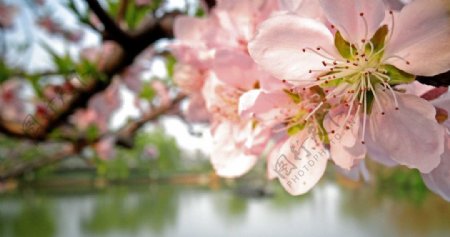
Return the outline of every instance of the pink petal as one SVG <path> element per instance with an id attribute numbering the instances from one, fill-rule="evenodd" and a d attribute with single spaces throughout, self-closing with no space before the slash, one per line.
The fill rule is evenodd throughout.
<path id="1" fill-rule="evenodd" d="M 371 179 L 370 176 L 370 174 L 365 164 L 364 160 L 361 160 L 358 164 L 349 170 L 340 168 L 341 167 L 337 166 L 337 171 L 341 173 L 347 177 L 348 178 L 354 181 L 360 181 L 361 177 L 367 182 Z"/>
<path id="2" fill-rule="evenodd" d="M 203 39 L 203 36 L 207 23 L 206 19 L 199 18 L 195 17 L 185 16 L 179 16 L 175 19 L 174 26 L 174 34 L 175 38 L 179 40 L 190 41 L 197 41 Z"/>
<path id="3" fill-rule="evenodd" d="M 429 173 L 425 174 L 421 174 L 425 183 L 432 191 L 441 196 L 446 200 L 450 202 L 450 136 L 447 134 L 447 144 L 445 152 L 442 156 L 442 160 L 438 167 L 433 170 Z"/>
<path id="4" fill-rule="evenodd" d="M 315 0 L 280 0 L 281 8 L 290 12 L 294 13 L 299 16 L 317 19 L 319 19 L 323 18 L 323 12 L 320 6 L 319 1 Z"/>
<path id="5" fill-rule="evenodd" d="M 251 128 L 250 129 L 250 134 L 247 135 L 244 144 L 244 146 L 246 154 L 261 155 L 266 148 L 269 140 L 271 137 L 271 130 L 268 128 L 259 124 L 254 125 L 254 122 L 255 121 L 251 120 L 247 122 L 247 127 Z"/>
<path id="6" fill-rule="evenodd" d="M 274 160 L 276 163 L 276 160 L 278 157 L 280 153 L 280 150 L 283 144 L 286 142 L 285 139 L 283 139 L 275 145 L 270 152 L 267 157 L 267 176 L 269 180 L 270 180 L 274 179 L 278 177 L 277 172 L 272 167 L 273 164 L 274 166 Z"/>
<path id="7" fill-rule="evenodd" d="M 303 53 L 303 49 L 308 48 L 314 49 L 320 47 L 339 58 L 333 43 L 333 36 L 326 26 L 319 22 L 311 19 L 303 18 L 292 15 L 280 15 L 271 18 L 262 23 L 254 39 L 249 45 L 249 52 L 253 59 L 265 69 L 279 79 L 293 80 L 299 82 L 313 75 L 308 72 L 311 70 L 323 69 L 322 63 L 325 59 L 309 50 Z"/>
<path id="8" fill-rule="evenodd" d="M 235 50 L 220 50 L 216 52 L 214 61 L 213 68 L 217 76 L 217 78 L 226 84 L 233 87 L 246 90 L 253 88 L 258 80 L 258 76 L 259 72 L 257 66 L 250 57 L 242 52 Z"/>
<path id="9" fill-rule="evenodd" d="M 387 46 L 385 54 L 388 59 L 387 63 L 391 64 L 405 71 L 415 75 L 431 76 L 445 72 L 450 69 L 450 16 L 448 8 L 448 2 L 441 0 L 417 0 L 405 6 L 395 19 L 395 27 L 392 38 Z M 409 61 L 409 66 L 405 61 Z M 394 55 L 398 57 L 390 57 Z M 427 60 L 425 64 L 423 60 Z"/>
<path id="10" fill-rule="evenodd" d="M 291 104 L 294 106 L 291 99 L 282 91 L 277 91 L 269 93 L 266 93 L 260 90 L 251 90 L 241 95 L 239 102 L 239 112 L 241 116 L 246 117 L 253 115 L 257 118 L 264 121 L 271 120 L 277 120 L 277 115 L 281 120 L 281 110 Z"/>
<path id="11" fill-rule="evenodd" d="M 439 164 L 441 155 L 444 149 L 444 130 L 435 120 L 435 109 L 430 103 L 416 96 L 412 95 L 398 93 L 394 94 L 397 98 L 399 106 L 399 110 L 395 110 L 394 100 L 391 94 L 380 91 L 376 94 L 384 108 L 385 115 L 382 114 L 377 105 L 375 105 L 368 122 L 370 138 L 373 142 L 375 146 L 379 146 L 379 149 L 385 151 L 390 158 L 400 164 L 405 165 L 411 168 L 416 168 L 425 173 L 429 172 Z"/>
<path id="12" fill-rule="evenodd" d="M 352 43 L 360 43 L 362 39 L 369 40 L 381 25 L 385 15 L 385 7 L 382 0 L 320 0 L 320 3 L 328 20 L 340 31 L 344 38 L 345 38 Z M 364 17 L 367 23 L 367 27 L 364 21 Z M 363 17 L 359 14 L 363 13 Z"/>
<path id="13" fill-rule="evenodd" d="M 258 156 L 252 155 L 246 155 L 242 149 L 238 147 L 234 140 L 234 132 L 235 128 L 233 124 L 229 122 L 225 122 L 218 124 L 213 133 L 213 144 L 211 156 L 211 161 L 214 169 L 219 176 L 229 178 L 241 176 L 250 170 L 254 166 L 258 159 Z"/>
<path id="14" fill-rule="evenodd" d="M 196 123 L 205 123 L 209 121 L 211 116 L 206 108 L 205 102 L 203 98 L 200 94 L 194 94 L 189 97 L 189 103 L 185 112 L 185 116 L 187 121 L 189 122 Z"/>
<path id="15" fill-rule="evenodd" d="M 312 137 L 308 137 L 307 131 L 298 133 L 298 135 L 290 137 L 282 146 L 278 155 L 276 156 L 271 156 L 269 161 L 269 169 L 273 169 L 284 189 L 292 195 L 300 195 L 309 191 L 320 179 L 323 175 L 325 171 L 329 154 L 322 144 L 317 144 Z"/>
<path id="16" fill-rule="evenodd" d="M 346 113 L 342 113 L 332 117 L 330 115 L 326 116 L 323 124 L 325 128 L 329 133 L 330 145 L 330 149 L 331 159 L 339 166 L 344 169 L 350 169 L 355 166 L 359 160 L 364 159 L 366 154 L 366 150 L 365 145 L 362 144 L 361 139 L 361 126 L 359 118 L 353 120 L 351 123 L 347 121 L 347 125 L 345 123 Z M 344 128 L 347 126 L 350 128 L 348 129 Z"/>

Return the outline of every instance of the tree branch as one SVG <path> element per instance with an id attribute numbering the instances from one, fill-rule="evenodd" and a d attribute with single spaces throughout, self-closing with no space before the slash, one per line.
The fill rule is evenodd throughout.
<path id="1" fill-rule="evenodd" d="M 437 87 L 446 87 L 450 86 L 450 71 L 447 72 L 442 74 L 440 74 L 435 76 L 429 77 L 420 76 L 416 78 L 416 80 L 423 84 L 429 85 Z"/>
<path id="2" fill-rule="evenodd" d="M 95 14 L 102 23 L 105 29 L 104 30 L 108 37 L 117 42 L 121 45 L 126 45 L 130 40 L 129 35 L 120 28 L 120 27 L 109 15 L 102 7 L 97 0 L 84 0 L 88 3 L 89 7 Z"/>
<path id="3" fill-rule="evenodd" d="M 216 1 L 214 0 L 204 0 L 204 2 L 208 8 L 208 10 L 210 10 L 216 5 Z"/>
<path id="4" fill-rule="evenodd" d="M 149 113 L 145 115 L 141 118 L 134 121 L 130 123 L 124 127 L 118 132 L 117 139 L 117 144 L 125 147 L 131 148 L 133 145 L 134 136 L 139 129 L 144 125 L 149 122 L 155 120 L 160 116 L 164 114 L 172 109 L 179 104 L 182 100 L 186 98 L 186 95 L 180 94 L 172 100 L 171 103 L 159 107 L 154 109 Z"/>
<path id="5" fill-rule="evenodd" d="M 7 170 L 0 172 L 0 181 L 3 181 L 12 178 L 18 177 L 30 171 L 32 171 L 45 166 L 59 162 L 72 155 L 77 154 L 78 150 L 76 146 L 72 144 L 66 144 L 66 147 L 65 147 L 56 153 L 52 154 L 47 157 L 36 159 L 30 162 L 25 162 Z"/>

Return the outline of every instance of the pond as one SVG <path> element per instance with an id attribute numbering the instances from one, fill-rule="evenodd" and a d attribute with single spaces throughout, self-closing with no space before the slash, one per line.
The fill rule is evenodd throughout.
<path id="1" fill-rule="evenodd" d="M 212 188 L 195 186 L 162 184 L 115 186 L 104 188 L 74 189 L 67 187 L 63 189 L 22 189 L 13 193 L 0 195 L 0 237 L 61 237 L 128 236 L 259 236 L 420 236 L 450 236 L 450 205 L 435 196 L 429 196 L 420 202 L 400 200 L 389 196 L 375 194 L 369 186 L 356 189 L 345 188 L 330 182 L 323 182 L 308 194 L 300 197 L 291 197 L 276 186 L 272 188 L 274 194 L 267 197 L 252 197 L 236 191 L 236 188 Z"/>

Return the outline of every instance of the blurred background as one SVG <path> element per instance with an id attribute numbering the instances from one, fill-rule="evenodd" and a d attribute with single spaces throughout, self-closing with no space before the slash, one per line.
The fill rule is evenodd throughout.
<path id="1" fill-rule="evenodd" d="M 187 105 L 184 96 L 174 84 L 173 79 L 175 61 L 167 46 L 173 37 L 173 21 L 176 16 L 184 14 L 202 16 L 215 1 L 175 0 L 0 0 L 0 236 L 47 237 L 68 236 L 301 236 L 450 236 L 450 204 L 428 191 L 417 171 L 401 168 L 384 168 L 374 163 L 367 164 L 371 174 L 370 180 L 366 182 L 342 175 L 340 171 L 330 166 L 325 176 L 313 190 L 304 196 L 294 197 L 285 192 L 277 181 L 269 181 L 266 177 L 266 165 L 262 159 L 250 173 L 239 179 L 222 179 L 215 175 L 209 162 L 211 136 L 207 124 L 192 124 L 183 112 Z"/>

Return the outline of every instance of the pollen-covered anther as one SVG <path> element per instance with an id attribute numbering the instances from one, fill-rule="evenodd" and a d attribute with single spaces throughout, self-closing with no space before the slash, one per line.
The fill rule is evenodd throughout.
<path id="1" fill-rule="evenodd" d="M 359 14 L 362 18 L 364 15 L 364 13 L 362 12 Z"/>
<path id="2" fill-rule="evenodd" d="M 332 130 L 331 133 L 334 134 L 335 132 L 335 130 Z"/>
<path id="3" fill-rule="evenodd" d="M 398 111 L 399 109 L 399 107 L 397 107 L 394 109 Z"/>
<path id="4" fill-rule="evenodd" d="M 361 141 L 362 144 L 365 144 L 365 141 Z"/>
<path id="5" fill-rule="evenodd" d="M 325 61 L 322 61 L 322 63 L 326 68 L 327 64 Z"/>
<path id="6" fill-rule="evenodd" d="M 381 115 L 385 115 L 385 114 L 384 110 L 382 113 L 381 111 Z"/>

